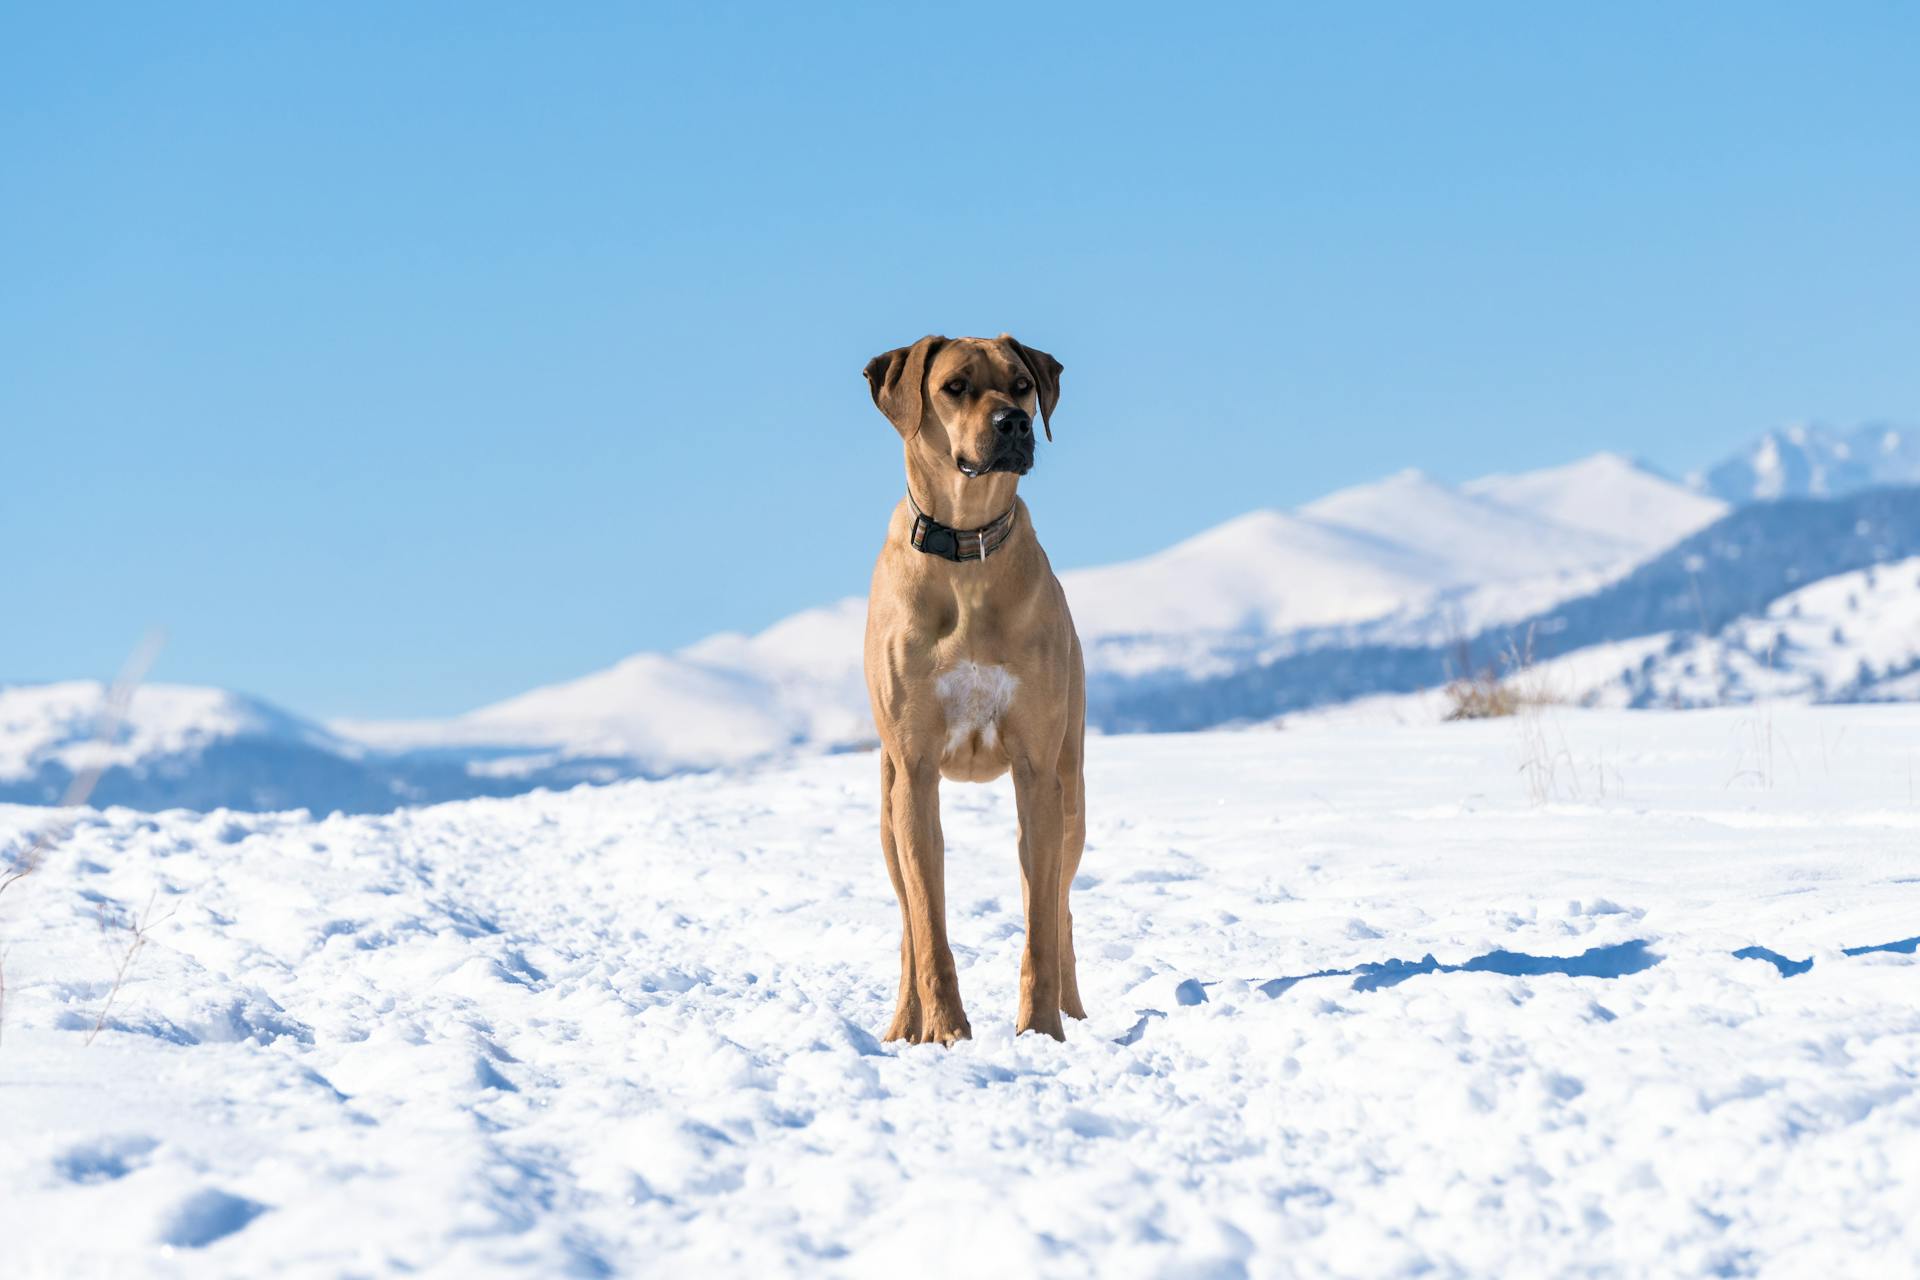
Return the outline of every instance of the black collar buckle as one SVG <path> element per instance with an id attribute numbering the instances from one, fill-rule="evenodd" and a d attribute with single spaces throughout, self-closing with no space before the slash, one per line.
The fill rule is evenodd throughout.
<path id="1" fill-rule="evenodd" d="M 940 523 L 922 510 L 909 489 L 907 502 L 915 517 L 909 532 L 909 544 L 923 553 L 940 557 L 956 563 L 973 560 L 983 561 L 1011 535 L 1017 504 L 978 530 L 960 530 Z M 971 553 L 963 552 L 963 539 L 972 539 Z"/>
<path id="2" fill-rule="evenodd" d="M 959 540 L 955 530 L 934 520 L 929 516 L 922 514 L 916 518 L 912 536 L 913 545 L 922 552 L 955 561 L 959 560 Z"/>

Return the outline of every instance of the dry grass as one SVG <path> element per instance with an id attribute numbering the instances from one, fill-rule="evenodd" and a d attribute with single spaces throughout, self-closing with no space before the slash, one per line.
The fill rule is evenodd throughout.
<path id="1" fill-rule="evenodd" d="M 1475 666 L 1468 645 L 1463 641 L 1456 645 L 1454 665 L 1459 674 L 1444 689 L 1448 702 L 1447 721 L 1505 718 L 1517 715 L 1529 708 L 1560 701 L 1550 693 L 1532 663 L 1532 638 L 1530 633 L 1523 649 L 1511 644 L 1496 664 Z"/>
<path id="2" fill-rule="evenodd" d="M 1445 688 L 1448 701 L 1446 721 L 1475 720 L 1509 717 L 1518 714 L 1523 705 L 1522 697 L 1516 689 L 1490 672 L 1484 672 L 1473 677 L 1455 680 Z"/>

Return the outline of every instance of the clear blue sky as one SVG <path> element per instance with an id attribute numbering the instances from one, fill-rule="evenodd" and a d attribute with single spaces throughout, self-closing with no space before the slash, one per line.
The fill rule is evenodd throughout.
<path id="1" fill-rule="evenodd" d="M 1879 5 L 1014 5 L 12 5 L 0 21 L 0 681 L 109 674 L 149 624 L 172 633 L 155 678 L 235 686 L 319 716 L 443 714 L 863 589 L 900 473 L 896 437 L 871 408 L 858 371 L 872 354 L 925 333 L 1014 333 L 1065 361 L 1064 401 L 1027 492 L 1057 566 L 1133 557 L 1257 505 L 1286 505 L 1407 465 L 1453 480 L 1616 448 L 1679 472 L 1782 422 L 1920 419 L 1920 9 Z"/>

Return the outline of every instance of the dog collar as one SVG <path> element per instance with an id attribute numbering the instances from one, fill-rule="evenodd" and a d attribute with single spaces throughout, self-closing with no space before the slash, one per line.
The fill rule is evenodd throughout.
<path id="1" fill-rule="evenodd" d="M 973 530 L 961 530 L 939 523 L 920 509 L 909 488 L 906 498 L 915 517 L 909 536 L 910 545 L 925 554 L 935 555 L 956 563 L 986 558 L 1005 543 L 1013 529 L 1015 510 L 1014 506 L 986 525 Z"/>

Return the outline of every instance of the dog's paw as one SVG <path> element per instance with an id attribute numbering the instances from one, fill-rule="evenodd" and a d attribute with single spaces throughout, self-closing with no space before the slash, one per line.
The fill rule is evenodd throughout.
<path id="1" fill-rule="evenodd" d="M 1059 1009 L 1052 1009 L 1040 1012 L 1024 1007 L 1020 1012 L 1016 1026 L 1016 1036 L 1031 1031 L 1047 1035 L 1059 1041 L 1065 1041 L 1064 1030 Z"/>
<path id="2" fill-rule="evenodd" d="M 962 1010 L 957 1005 L 949 1010 L 932 1009 L 927 1016 L 923 1016 L 917 1043 L 937 1043 L 943 1045 L 950 1045 L 960 1040 L 971 1039 L 970 1025 Z"/>
<path id="3" fill-rule="evenodd" d="M 914 1044 L 936 1043 L 946 1046 L 961 1040 L 971 1039 L 970 1024 L 962 1011 L 957 1009 L 926 1016 L 922 1006 L 916 1006 L 911 1010 L 901 1010 L 884 1039 L 889 1042 L 902 1040 Z"/>
<path id="4" fill-rule="evenodd" d="M 902 999 L 891 1023 L 883 1038 L 884 1042 L 908 1041 L 917 1043 L 921 1017 L 920 1005 L 916 997 Z"/>

